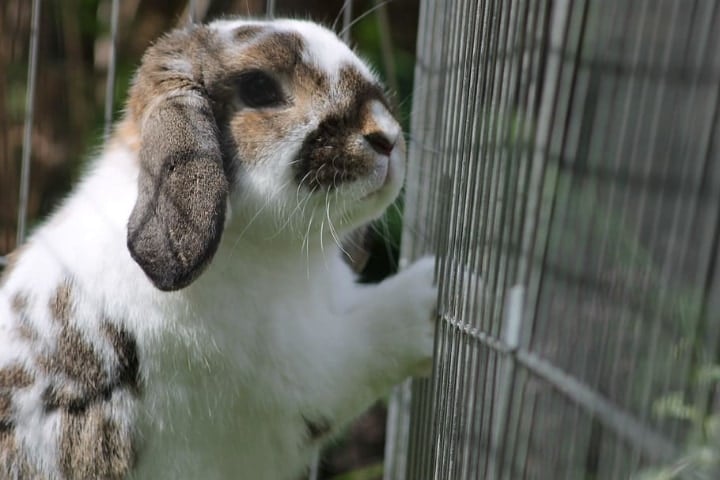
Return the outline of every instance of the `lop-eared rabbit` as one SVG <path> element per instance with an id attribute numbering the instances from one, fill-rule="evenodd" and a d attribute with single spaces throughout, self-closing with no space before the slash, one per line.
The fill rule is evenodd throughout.
<path id="1" fill-rule="evenodd" d="M 307 21 L 226 19 L 173 31 L 148 48 L 132 85 L 124 115 L 71 196 L 10 258 L 0 289 L 0 479 L 225 479 L 280 480 L 300 478 L 318 447 L 403 377 L 426 370 L 431 362 L 434 306 L 433 259 L 425 258 L 376 286 L 359 285 L 341 255 L 342 240 L 380 214 L 396 197 L 404 180 L 405 144 L 379 81 L 372 71 L 329 30 Z"/>

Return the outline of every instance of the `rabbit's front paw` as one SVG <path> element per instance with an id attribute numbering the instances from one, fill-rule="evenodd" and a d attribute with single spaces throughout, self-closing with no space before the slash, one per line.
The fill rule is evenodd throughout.
<path id="1" fill-rule="evenodd" d="M 391 316 L 388 321 L 398 343 L 397 347 L 407 363 L 408 373 L 414 375 L 425 375 L 429 374 L 432 362 L 433 348 L 433 338 L 437 304 L 437 289 L 434 283 L 435 257 L 424 257 L 411 265 L 386 282 L 384 300 L 392 304 L 394 308 Z"/>

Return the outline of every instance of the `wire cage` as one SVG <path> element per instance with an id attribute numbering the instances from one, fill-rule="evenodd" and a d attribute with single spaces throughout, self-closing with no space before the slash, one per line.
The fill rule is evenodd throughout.
<path id="1" fill-rule="evenodd" d="M 720 1 L 590 0 L 422 1 L 419 27 L 403 256 L 406 261 L 429 251 L 438 251 L 439 312 L 433 377 L 399 387 L 393 400 L 385 479 L 519 479 L 720 478 L 720 342 L 720 127 L 718 120 L 720 77 Z"/>

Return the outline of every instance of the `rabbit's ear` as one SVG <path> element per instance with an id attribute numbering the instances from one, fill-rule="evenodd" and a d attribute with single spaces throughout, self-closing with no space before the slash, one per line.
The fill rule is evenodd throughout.
<path id="1" fill-rule="evenodd" d="M 158 288 L 165 291 L 183 288 L 192 282 L 204 270 L 217 250 L 224 224 L 228 187 L 228 180 L 224 170 L 216 122 L 208 99 L 195 87 L 168 95 L 147 108 L 142 124 L 139 156 L 140 166 L 137 201 L 129 218 L 127 244 L 131 255 Z"/>

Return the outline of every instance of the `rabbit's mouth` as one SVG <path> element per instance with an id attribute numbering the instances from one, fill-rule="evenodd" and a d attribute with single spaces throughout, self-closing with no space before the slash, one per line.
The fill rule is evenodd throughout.
<path id="1" fill-rule="evenodd" d="M 397 164 L 397 159 L 387 156 L 377 158 L 376 165 L 371 175 L 368 176 L 365 182 L 365 190 L 368 192 L 363 196 L 361 200 L 369 199 L 381 195 L 387 190 L 392 190 L 399 179 L 397 177 L 399 174 Z"/>

